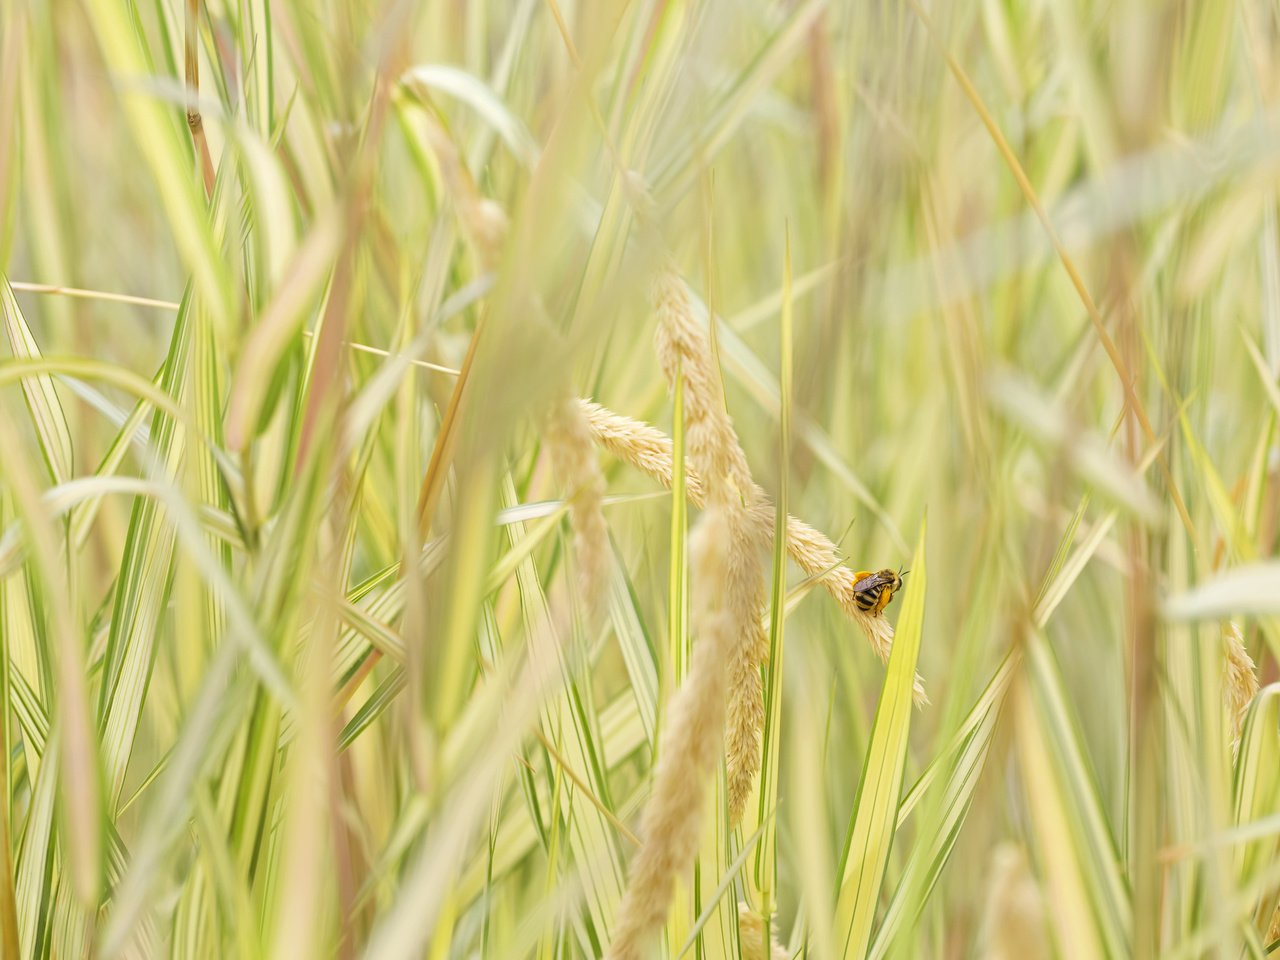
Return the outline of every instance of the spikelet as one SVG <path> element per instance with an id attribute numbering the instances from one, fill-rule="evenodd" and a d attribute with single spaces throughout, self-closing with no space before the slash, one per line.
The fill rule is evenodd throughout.
<path id="1" fill-rule="evenodd" d="M 719 373 L 713 360 L 708 339 L 694 315 L 683 282 L 669 268 L 661 272 L 655 284 L 654 296 L 658 321 L 656 339 L 658 359 L 669 384 L 674 385 L 678 376 L 684 383 L 685 428 L 690 462 L 711 486 L 707 494 L 713 499 L 730 500 L 736 496 L 749 509 L 756 491 L 745 456 L 724 405 Z"/>
<path id="2" fill-rule="evenodd" d="M 1223 697 L 1231 726 L 1233 755 L 1238 749 L 1243 723 L 1250 703 L 1259 690 L 1255 664 L 1245 648 L 1240 627 L 1233 622 L 1228 622 L 1223 630 L 1224 660 L 1224 682 Z"/>
<path id="3" fill-rule="evenodd" d="M 726 695 L 726 658 L 736 640 L 732 618 L 724 602 L 730 532 L 725 510 L 713 509 L 704 514 L 692 538 L 696 638 L 689 670 L 684 682 L 669 703 L 660 741 L 652 792 L 643 814 L 642 845 L 632 863 L 628 885 L 618 912 L 614 938 L 606 954 L 607 960 L 641 960 L 653 935 L 665 922 L 676 877 L 689 868 L 699 844 L 708 783 L 722 752 Z"/>
<path id="4" fill-rule="evenodd" d="M 726 784 L 730 821 L 734 826 L 739 822 L 751 798 L 756 777 L 760 769 L 764 718 L 764 701 L 761 666 L 768 656 L 768 639 L 761 616 L 766 600 L 761 544 L 757 539 L 759 531 L 752 528 L 748 514 L 740 508 L 731 511 L 731 551 L 727 583 L 728 608 L 731 614 L 736 643 L 729 661 L 729 697 L 726 730 Z"/>
<path id="5" fill-rule="evenodd" d="M 612 455 L 628 463 L 669 490 L 673 483 L 673 444 L 671 439 L 652 426 L 613 412 L 592 400 L 579 400 L 581 407 L 595 442 Z M 686 488 L 690 501 L 701 508 L 706 506 L 706 496 L 700 476 L 694 470 L 686 470 Z"/>
<path id="6" fill-rule="evenodd" d="M 596 449 L 582 408 L 574 399 L 566 397 L 556 401 L 550 416 L 545 437 L 557 475 L 565 487 L 569 504 L 569 516 L 573 537 L 578 589 L 591 625 L 595 626 L 602 614 L 605 580 L 609 567 L 610 547 L 608 529 L 603 513 L 605 482 L 596 459 Z"/>
<path id="7" fill-rule="evenodd" d="M 760 667 L 767 654 L 767 641 L 760 619 L 765 600 L 763 555 L 768 529 L 753 521 L 755 501 L 762 495 L 750 475 L 748 463 L 723 402 L 723 393 L 707 336 L 693 314 L 688 295 L 680 278 L 669 267 L 660 273 L 653 289 L 658 320 L 656 340 L 659 362 L 670 384 L 683 382 L 685 427 L 690 463 L 700 473 L 708 501 L 728 510 L 730 534 L 727 608 L 732 619 L 735 641 L 729 656 L 729 695 L 726 740 L 727 791 L 730 822 L 737 825 L 748 803 L 759 768 L 764 707 Z"/>
<path id="8" fill-rule="evenodd" d="M 787 548 L 791 557 L 810 577 L 814 577 L 838 603 L 843 611 L 863 632 L 872 648 L 882 660 L 886 660 L 892 645 L 893 630 L 885 617 L 869 615 L 857 607 L 852 595 L 853 571 L 839 562 L 835 544 L 822 533 L 797 518 L 789 516 L 787 523 Z M 595 441 L 607 451 L 668 488 L 672 485 L 672 441 L 654 427 L 611 411 L 595 402 L 582 400 L 581 405 Z M 751 511 L 752 520 L 765 544 L 772 536 L 775 508 L 757 486 Z M 690 501 L 701 508 L 708 500 L 702 477 L 692 470 L 686 474 L 686 487 Z M 916 676 L 913 697 L 918 706 L 928 702 L 921 678 Z"/>
<path id="9" fill-rule="evenodd" d="M 740 902 L 738 906 L 739 910 L 739 941 L 743 960 L 788 960 L 789 954 L 776 940 L 777 925 L 771 922 L 768 948 L 765 942 L 765 926 L 763 918 L 757 913 L 751 910 L 747 904 Z"/>

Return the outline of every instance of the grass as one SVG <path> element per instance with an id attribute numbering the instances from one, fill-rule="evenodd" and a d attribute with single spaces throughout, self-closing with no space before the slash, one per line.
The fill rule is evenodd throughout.
<path id="1" fill-rule="evenodd" d="M 1275 190 L 1280 19 L 1266 4 L 704 2 L 298 3 L 290 0 L 10 0 L 0 15 L 0 957 L 731 957 L 1266 957 L 1280 943 L 1280 600 L 1280 237 Z M 884 619 L 860 614 L 849 593 L 853 569 L 912 569 Z"/>

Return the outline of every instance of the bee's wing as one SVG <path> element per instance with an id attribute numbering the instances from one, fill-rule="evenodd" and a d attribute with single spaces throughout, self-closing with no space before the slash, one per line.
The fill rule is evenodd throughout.
<path id="1" fill-rule="evenodd" d="M 883 572 L 876 573 L 867 575 L 855 582 L 853 589 L 855 593 L 874 590 L 880 587 L 892 583 L 891 577 L 885 576 Z"/>

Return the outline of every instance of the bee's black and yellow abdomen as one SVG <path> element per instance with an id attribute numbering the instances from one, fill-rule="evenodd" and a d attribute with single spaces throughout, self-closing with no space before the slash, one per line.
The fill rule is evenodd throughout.
<path id="1" fill-rule="evenodd" d="M 891 600 L 894 592 L 901 587 L 901 578 L 894 571 L 886 569 L 875 573 L 860 571 L 856 573 L 852 591 L 854 600 L 859 609 L 872 615 L 879 615 Z"/>

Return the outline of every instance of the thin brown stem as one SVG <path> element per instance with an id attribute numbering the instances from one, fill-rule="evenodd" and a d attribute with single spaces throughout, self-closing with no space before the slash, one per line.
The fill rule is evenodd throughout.
<path id="1" fill-rule="evenodd" d="M 186 111 L 187 121 L 200 166 L 207 199 L 211 198 L 214 188 L 215 174 L 198 104 L 199 90 L 199 68 L 198 37 L 200 10 L 200 0 L 187 0 L 185 7 L 184 34 L 185 74 L 189 98 Z"/>

